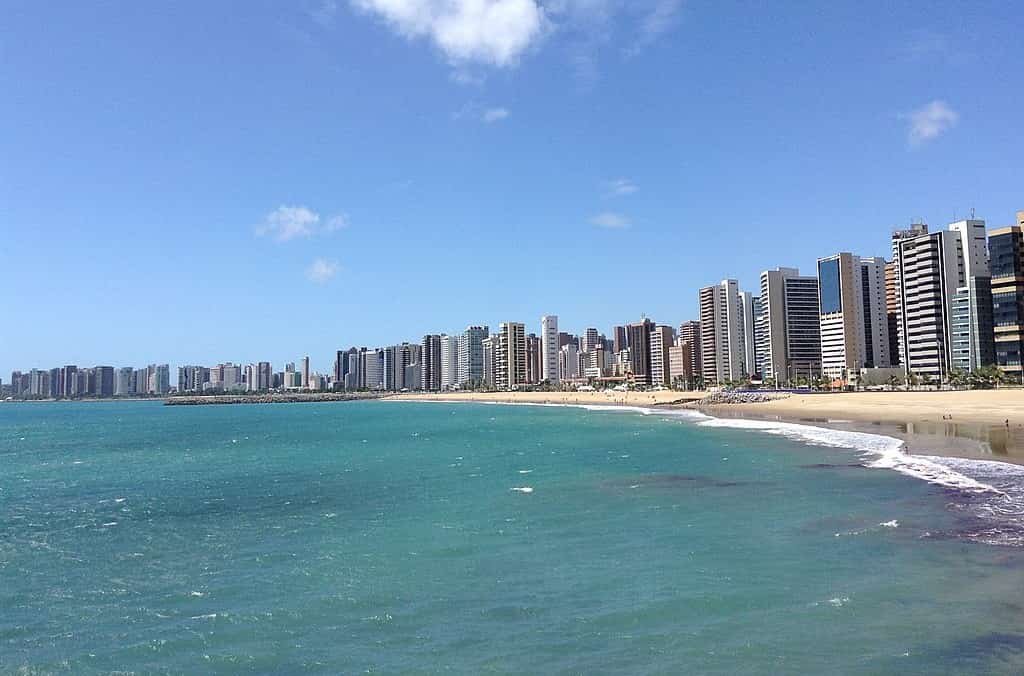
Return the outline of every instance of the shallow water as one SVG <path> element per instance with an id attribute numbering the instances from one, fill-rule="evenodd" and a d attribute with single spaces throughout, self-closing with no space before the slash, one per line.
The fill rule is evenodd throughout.
<path id="1" fill-rule="evenodd" d="M 204 673 L 496 672 L 635 673 L 1020 673 L 1024 668 L 1024 549 L 1017 547 L 1019 476 L 1005 466 L 935 458 L 927 472 L 892 466 L 891 441 L 795 429 L 738 429 L 675 414 L 472 404 L 363 402 L 332 404 L 166 407 L 152 403 L 3 405 L 0 415 L 0 672 L 104 673 L 116 670 Z M 872 453 L 805 442 L 872 446 Z"/>

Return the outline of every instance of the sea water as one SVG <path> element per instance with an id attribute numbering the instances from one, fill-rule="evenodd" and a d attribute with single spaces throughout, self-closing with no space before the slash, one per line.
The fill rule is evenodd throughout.
<path id="1" fill-rule="evenodd" d="M 1024 549 L 1020 549 L 1020 469 L 998 463 L 902 458 L 889 438 L 662 412 L 470 404 L 378 402 L 180 407 L 127 403 L 0 405 L 0 673 L 357 673 L 907 673 L 1024 673 Z"/>

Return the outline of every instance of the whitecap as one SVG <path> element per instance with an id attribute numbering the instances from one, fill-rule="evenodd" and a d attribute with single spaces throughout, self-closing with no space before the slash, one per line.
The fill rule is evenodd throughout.
<path id="1" fill-rule="evenodd" d="M 884 435 L 824 428 L 794 423 L 726 418 L 712 418 L 696 423 L 702 426 L 755 430 L 782 436 L 807 443 L 829 447 L 850 448 L 875 457 L 864 465 L 871 468 L 889 469 L 945 487 L 976 493 L 989 492 L 999 494 L 1003 493 L 992 486 L 973 479 L 930 457 L 910 455 L 905 452 L 905 444 L 902 440 Z"/>
<path id="2" fill-rule="evenodd" d="M 513 491 L 528 494 L 532 493 L 535 490 L 529 486 L 523 486 L 521 487 L 514 487 L 510 489 Z"/>
<path id="3" fill-rule="evenodd" d="M 897 520 L 894 519 L 889 521 L 884 522 L 877 524 L 881 527 L 890 528 L 898 528 L 899 524 Z"/>
<path id="4" fill-rule="evenodd" d="M 522 475 L 529 474 L 533 472 L 533 470 L 531 469 L 520 469 L 522 470 L 518 470 L 518 473 Z"/>

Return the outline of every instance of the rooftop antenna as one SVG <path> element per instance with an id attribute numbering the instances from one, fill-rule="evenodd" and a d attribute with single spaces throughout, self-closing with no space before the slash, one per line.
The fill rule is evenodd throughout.
<path id="1" fill-rule="evenodd" d="M 971 220 L 975 220 L 975 209 L 973 206 L 971 209 Z"/>

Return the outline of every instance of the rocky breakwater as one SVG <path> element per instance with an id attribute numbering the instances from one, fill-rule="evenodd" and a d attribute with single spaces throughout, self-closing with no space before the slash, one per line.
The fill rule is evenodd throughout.
<path id="1" fill-rule="evenodd" d="M 700 408 L 723 405 L 744 404 L 763 403 L 790 397 L 790 392 L 755 392 L 723 391 L 711 394 L 691 405 L 696 408 Z"/>
<path id="2" fill-rule="evenodd" d="M 189 406 L 200 405 L 295 403 L 350 401 L 376 399 L 383 397 L 381 393 L 361 392 L 350 393 L 330 392 L 310 392 L 308 393 L 267 393 L 208 395 L 192 395 L 172 396 L 165 400 L 165 405 Z"/>

